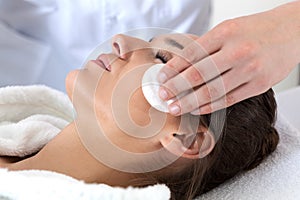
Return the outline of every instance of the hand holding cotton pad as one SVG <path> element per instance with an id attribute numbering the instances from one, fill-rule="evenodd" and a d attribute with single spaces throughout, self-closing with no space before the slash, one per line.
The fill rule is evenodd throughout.
<path id="1" fill-rule="evenodd" d="M 160 98 L 158 94 L 160 86 L 160 84 L 157 79 L 158 71 L 159 73 L 160 69 L 165 65 L 163 64 L 156 64 L 152 66 L 144 73 L 142 80 L 142 90 L 145 97 L 149 104 L 156 109 L 162 112 L 168 113 L 168 106 L 171 102 L 169 103 L 162 100 Z"/>
<path id="2" fill-rule="evenodd" d="M 162 112 L 169 113 L 168 106 L 178 98 L 183 96 L 187 94 L 189 92 L 184 92 L 178 96 L 171 99 L 167 101 L 163 101 L 159 96 L 159 89 L 161 85 L 158 81 L 157 78 L 158 73 L 162 68 L 165 64 L 156 64 L 152 66 L 144 73 L 142 80 L 142 90 L 145 97 L 149 104 L 156 109 Z"/>

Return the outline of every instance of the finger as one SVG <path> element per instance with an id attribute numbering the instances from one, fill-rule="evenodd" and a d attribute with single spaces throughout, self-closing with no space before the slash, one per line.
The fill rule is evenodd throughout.
<path id="1" fill-rule="evenodd" d="M 174 58 L 167 62 L 166 66 L 161 69 L 159 74 L 158 75 L 158 82 L 163 83 L 188 67 L 192 64 L 206 57 L 215 52 L 221 48 L 222 44 L 219 39 L 214 39 L 216 36 L 215 31 L 213 32 L 209 32 L 192 42 L 183 49 L 181 54 L 182 55 L 176 56 Z"/>
<path id="2" fill-rule="evenodd" d="M 188 113 L 200 107 L 210 103 L 224 96 L 231 91 L 246 83 L 250 81 L 250 78 L 246 75 L 240 75 L 239 71 L 233 69 L 223 74 L 219 77 L 205 84 L 193 92 L 185 96 L 169 105 L 169 109 L 170 113 L 174 115 L 178 115 Z M 238 74 L 240 78 L 236 78 Z M 178 111 L 179 107 L 179 113 Z"/>
<path id="3" fill-rule="evenodd" d="M 198 38 L 193 42 L 192 42 L 183 49 L 182 54 L 181 56 L 186 59 L 188 63 L 194 63 L 208 56 L 213 54 L 222 48 L 223 44 L 223 41 L 219 38 L 221 38 L 219 32 L 217 28 L 213 29 L 202 36 Z"/>
<path id="4" fill-rule="evenodd" d="M 226 95 L 219 99 L 211 103 L 205 105 L 199 108 L 198 110 L 194 111 L 193 110 L 193 114 L 200 114 L 202 115 L 211 113 L 224 108 L 229 107 L 235 104 L 251 97 L 257 95 L 257 86 L 251 83 L 246 83 L 233 90 Z"/>
<path id="5" fill-rule="evenodd" d="M 174 56 L 160 71 L 158 75 L 157 79 L 159 82 L 160 83 L 164 83 L 171 78 L 175 76 L 184 70 L 191 65 L 191 64 L 184 59 L 183 59 L 178 56 Z M 176 65 L 173 63 L 177 63 Z"/>
<path id="6" fill-rule="evenodd" d="M 213 79 L 219 76 L 227 70 L 231 69 L 231 65 L 228 61 L 224 61 L 224 57 L 222 52 L 219 52 L 205 58 L 199 62 L 195 64 L 176 76 L 167 81 L 160 90 L 160 94 L 165 94 L 160 97 L 164 100 L 166 100 L 178 95 L 183 92 L 200 85 Z M 163 91 L 165 87 L 167 91 Z"/>

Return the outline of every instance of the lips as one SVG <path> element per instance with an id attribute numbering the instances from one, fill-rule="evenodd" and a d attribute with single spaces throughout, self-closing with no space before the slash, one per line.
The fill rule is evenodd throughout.
<path id="1" fill-rule="evenodd" d="M 103 62 L 100 60 L 90 60 L 93 62 L 97 65 L 103 69 L 108 71 L 105 66 Z"/>
<path id="2" fill-rule="evenodd" d="M 106 54 L 102 54 L 100 55 L 99 55 L 97 59 L 96 58 L 95 63 L 101 67 L 102 68 L 108 71 L 111 71 L 111 66 L 109 62 L 108 56 Z"/>

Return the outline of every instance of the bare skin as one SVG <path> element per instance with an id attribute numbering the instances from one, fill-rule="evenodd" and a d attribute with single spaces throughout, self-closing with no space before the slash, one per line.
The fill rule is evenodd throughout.
<path id="1" fill-rule="evenodd" d="M 21 160 L 23 160 L 23 158 L 17 157 L 3 156 L 1 157 L 0 158 L 0 168 L 3 167 L 3 168 L 10 164 L 17 162 Z"/>

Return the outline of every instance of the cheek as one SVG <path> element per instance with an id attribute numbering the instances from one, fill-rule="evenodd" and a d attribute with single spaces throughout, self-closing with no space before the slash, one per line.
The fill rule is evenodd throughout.
<path id="1" fill-rule="evenodd" d="M 95 101 L 95 106 L 96 110 L 95 110 L 98 117 L 99 118 L 106 118 L 104 119 L 108 121 L 107 122 L 111 122 L 112 118 L 111 106 L 112 98 L 112 92 L 115 79 L 114 81 L 111 77 L 103 75 L 99 80 L 97 84 L 97 87 L 95 97 L 94 95 Z"/>
<path id="2" fill-rule="evenodd" d="M 78 70 L 73 70 L 75 71 L 71 71 L 67 76 L 65 80 L 66 90 L 67 93 L 70 99 L 72 99 L 73 91 L 75 84 L 76 79 L 79 72 Z"/>
<path id="3" fill-rule="evenodd" d="M 129 107 L 129 117 L 131 121 L 132 126 L 136 128 L 134 131 L 135 133 L 135 137 L 140 138 L 147 138 L 160 137 L 166 131 L 177 131 L 177 128 L 180 121 L 180 117 L 174 117 L 166 113 L 161 112 L 152 107 L 147 101 L 144 96 L 141 89 L 137 89 L 133 94 L 130 99 L 128 109 Z"/>
<path id="4" fill-rule="evenodd" d="M 143 95 L 142 90 L 140 87 L 139 89 L 134 92 L 130 98 L 128 108 L 129 106 L 129 114 L 133 122 L 139 126 L 147 126 L 151 121 L 151 117 L 150 119 L 149 112 L 151 107 L 149 103 L 146 100 Z"/>
<path id="5" fill-rule="evenodd" d="M 111 77 L 103 76 L 99 82 L 96 95 L 96 110 L 98 118 L 107 121 L 104 123 L 110 123 L 112 128 L 117 125 L 121 127 L 129 125 L 133 128 L 135 126 L 142 127 L 147 126 L 150 122 L 149 110 L 151 107 L 144 97 L 140 86 L 136 86 L 136 82 L 140 84 L 140 79 L 135 80 L 132 78 L 129 80 L 124 80 L 118 81 Z"/>

